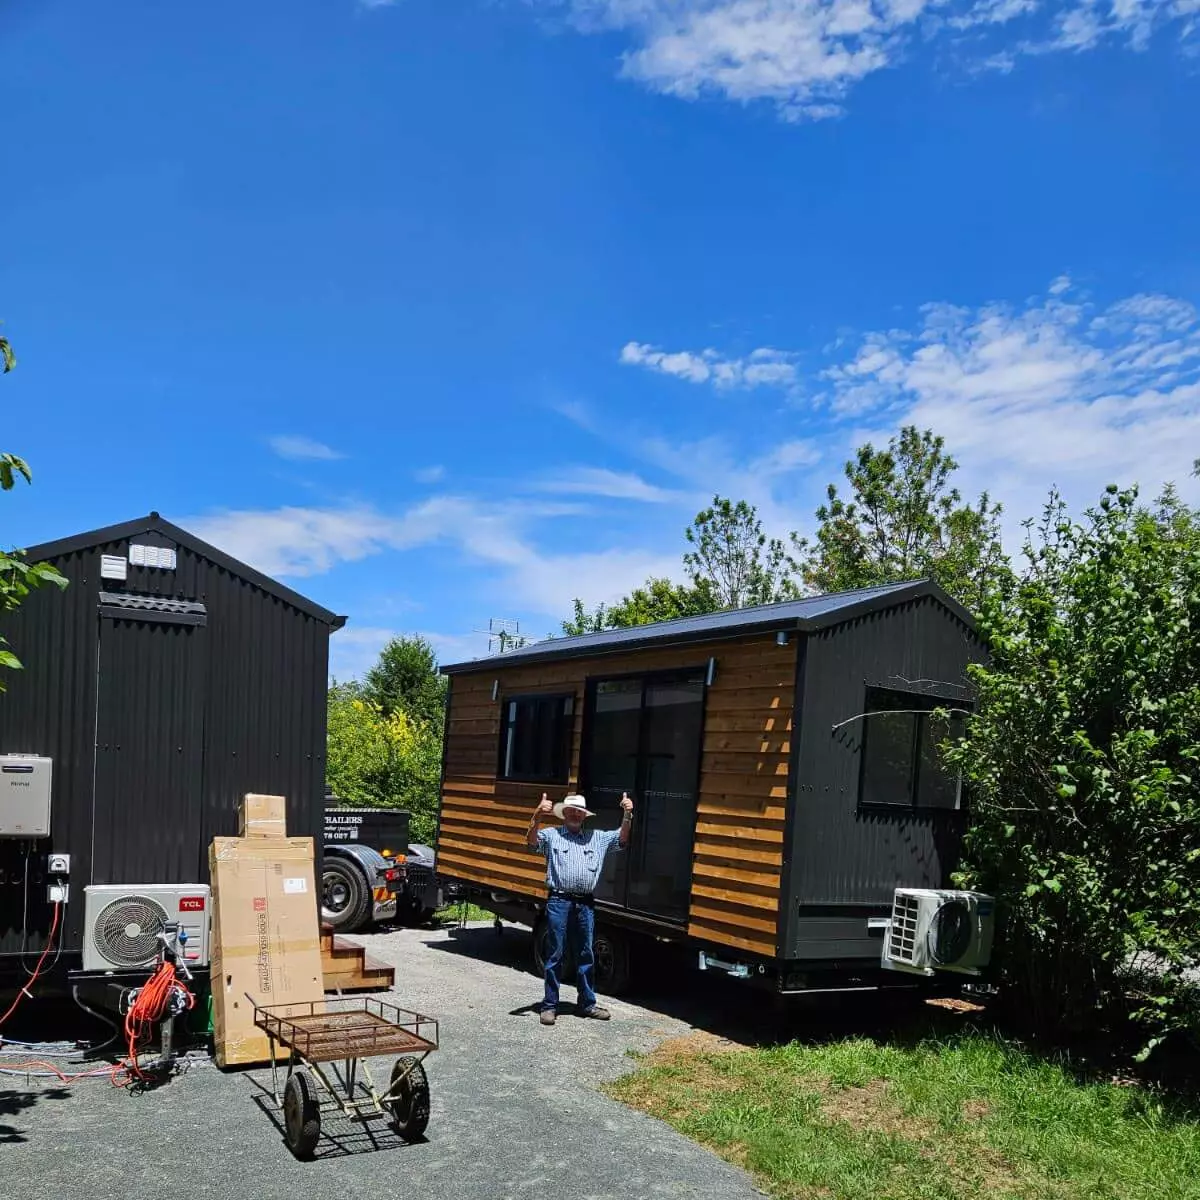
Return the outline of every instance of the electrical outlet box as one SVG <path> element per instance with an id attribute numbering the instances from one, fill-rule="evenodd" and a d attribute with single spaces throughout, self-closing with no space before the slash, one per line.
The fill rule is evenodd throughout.
<path id="1" fill-rule="evenodd" d="M 33 839 L 49 836 L 50 830 L 52 759 L 26 754 L 0 754 L 0 837 Z"/>
<path id="2" fill-rule="evenodd" d="M 48 900 L 52 903 L 67 903 L 69 899 L 69 884 L 63 883 L 59 884 L 50 884 L 48 888 Z"/>
<path id="3" fill-rule="evenodd" d="M 65 876 L 70 873 L 70 855 L 66 854 L 49 854 L 47 860 L 47 874 L 52 875 Z"/>

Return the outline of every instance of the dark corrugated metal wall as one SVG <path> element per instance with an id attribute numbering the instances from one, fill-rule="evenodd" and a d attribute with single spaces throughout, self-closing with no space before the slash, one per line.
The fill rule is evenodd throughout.
<path id="1" fill-rule="evenodd" d="M 927 597 L 809 636 L 806 647 L 803 698 L 800 708 L 800 741 L 792 785 L 796 799 L 792 819 L 789 862 L 790 906 L 784 917 L 784 954 L 794 957 L 798 943 L 797 912 L 804 907 L 843 909 L 853 905 L 889 905 L 895 886 L 943 886 L 959 849 L 963 814 L 950 812 L 860 812 L 858 798 L 863 725 L 856 721 L 833 734 L 832 725 L 864 712 L 866 684 L 883 682 L 890 676 L 965 684 L 967 664 L 985 657 L 976 635 L 937 602 Z"/>
<path id="2" fill-rule="evenodd" d="M 65 950 L 80 948 L 83 924 L 83 887 L 93 879 L 92 844 L 98 669 L 105 703 L 100 731 L 122 731 L 120 763 L 100 764 L 100 782 L 112 788 L 111 819 L 97 835 L 97 866 L 105 875 L 123 882 L 207 882 L 207 846 L 213 836 L 237 833 L 237 801 L 247 790 L 288 795 L 289 833 L 320 839 L 323 821 L 328 625 L 180 545 L 175 572 L 129 565 L 124 591 L 202 601 L 207 607 L 207 626 L 189 627 L 98 616 L 101 554 L 127 554 L 127 541 L 70 552 L 53 561 L 72 586 L 35 593 L 0 628 L 28 669 L 6 673 L 8 692 L 0 697 L 0 753 L 24 751 L 54 758 L 52 839 L 37 846 L 30 883 L 30 951 L 40 948 L 49 917 L 40 867 L 48 850 L 72 854 L 72 900 L 67 915 Z M 0 838 L 0 956 L 23 948 L 24 850 Z M 149 532 L 135 539 L 146 544 L 175 545 L 161 533 Z M 157 768 L 138 767 L 138 755 L 154 754 Z M 176 759 L 162 762 L 161 749 L 174 742 Z M 108 633 L 100 654 L 101 627 Z"/>

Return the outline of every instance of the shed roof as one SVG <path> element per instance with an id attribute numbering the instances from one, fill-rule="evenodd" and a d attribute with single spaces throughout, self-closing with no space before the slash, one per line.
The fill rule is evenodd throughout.
<path id="1" fill-rule="evenodd" d="M 156 511 L 146 516 L 27 548 L 26 554 L 31 561 L 46 560 L 153 532 L 165 537 L 195 554 L 212 562 L 298 610 L 337 629 L 345 625 L 347 619 L 319 605 L 268 576 L 231 556 L 160 516 Z"/>
<path id="2" fill-rule="evenodd" d="M 925 596 L 931 597 L 972 630 L 975 622 L 967 610 L 928 578 L 917 580 L 831 593 L 765 605 L 729 610 L 632 627 L 613 629 L 573 637 L 550 638 L 504 654 L 443 666 L 443 673 L 450 674 L 493 668 L 503 665 L 604 654 L 661 645 L 734 637 L 756 632 L 787 630 L 811 632 L 847 622 L 856 617 Z"/>

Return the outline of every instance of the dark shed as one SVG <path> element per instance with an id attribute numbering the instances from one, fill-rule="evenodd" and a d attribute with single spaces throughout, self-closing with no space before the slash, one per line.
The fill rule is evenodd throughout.
<path id="1" fill-rule="evenodd" d="M 446 667 L 450 683 L 437 854 L 440 873 L 484 893 L 488 905 L 516 919 L 536 920 L 545 896 L 544 864 L 523 845 L 528 819 L 542 792 L 583 791 L 599 827 L 616 827 L 623 790 L 636 799 L 629 852 L 609 859 L 595 897 L 609 961 L 621 958 L 621 942 L 647 934 L 738 960 L 786 991 L 817 968 L 879 964 L 881 927 L 897 887 L 943 887 L 955 866 L 965 819 L 958 788 L 939 761 L 933 708 L 968 711 L 967 667 L 985 656 L 969 614 L 931 581 L 913 581 L 539 643 L 507 654 Z"/>
<path id="2" fill-rule="evenodd" d="M 6 674 L 7 693 L 0 695 L 0 754 L 33 754 L 52 758 L 51 837 L 31 843 L 0 837 L 0 957 L 41 947 L 50 915 L 44 880 L 47 853 L 69 853 L 71 898 L 66 910 L 62 951 L 74 955 L 83 945 L 83 887 L 93 883 L 207 883 L 207 848 L 213 836 L 237 833 L 237 801 L 249 791 L 287 795 L 289 833 L 322 838 L 329 635 L 345 620 L 152 513 L 147 517 L 28 549 L 29 561 L 50 561 L 70 582 L 65 592 L 51 587 L 32 594 L 0 629 L 26 668 Z"/>

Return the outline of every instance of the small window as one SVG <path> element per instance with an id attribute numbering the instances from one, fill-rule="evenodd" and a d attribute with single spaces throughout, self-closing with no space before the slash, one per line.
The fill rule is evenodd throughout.
<path id="1" fill-rule="evenodd" d="M 962 701 L 947 701 L 925 696 L 869 687 L 867 691 L 859 801 L 865 806 L 954 810 L 961 807 L 961 777 L 943 762 L 941 744 L 962 736 L 964 716 L 960 711 L 938 716 L 933 710 L 940 708 L 962 707 Z"/>
<path id="2" fill-rule="evenodd" d="M 569 775 L 574 703 L 573 695 L 530 695 L 506 697 L 503 704 L 499 773 L 499 778 L 529 782 L 566 782 Z"/>

